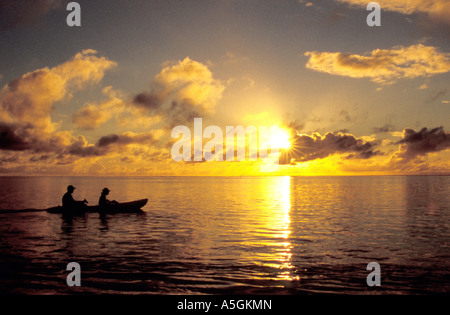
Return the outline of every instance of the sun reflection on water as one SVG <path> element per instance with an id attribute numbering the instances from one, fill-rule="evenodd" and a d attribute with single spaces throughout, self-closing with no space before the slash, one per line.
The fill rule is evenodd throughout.
<path id="1" fill-rule="evenodd" d="M 263 238 L 263 245 L 266 249 L 264 259 L 259 258 L 261 264 L 265 267 L 277 270 L 274 276 L 274 280 L 292 281 L 301 279 L 293 272 L 295 268 L 292 264 L 292 245 L 289 238 L 291 233 L 290 227 L 291 221 L 290 215 L 291 205 L 291 177 L 279 177 L 274 180 L 267 182 L 267 187 L 263 187 L 266 194 L 264 205 L 261 211 L 264 218 L 264 222 L 259 222 L 264 225 L 263 230 L 266 232 Z"/>
<path id="2" fill-rule="evenodd" d="M 280 183 L 278 187 L 278 194 L 280 197 L 279 201 L 280 205 L 279 209 L 281 218 L 279 229 L 282 235 L 283 241 L 284 242 L 280 242 L 280 246 L 285 250 L 281 252 L 281 263 L 280 267 L 279 267 L 281 271 L 278 276 L 278 279 L 291 281 L 296 280 L 301 280 L 298 276 L 293 275 L 293 271 L 295 267 L 292 264 L 292 251 L 291 253 L 292 245 L 290 241 L 289 242 L 289 237 L 291 233 L 290 226 L 291 221 L 290 217 L 291 203 L 291 177 L 280 177 Z"/>

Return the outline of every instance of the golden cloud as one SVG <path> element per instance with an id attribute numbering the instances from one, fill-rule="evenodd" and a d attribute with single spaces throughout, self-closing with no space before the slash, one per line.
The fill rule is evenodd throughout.
<path id="1" fill-rule="evenodd" d="M 172 65 L 166 66 L 153 80 L 151 86 L 151 91 L 142 93 L 138 95 L 134 98 L 133 104 L 140 108 L 146 109 L 150 115 L 160 115 L 165 117 L 170 127 L 184 123 L 186 121 L 190 121 L 198 115 L 205 115 L 214 113 L 216 105 L 222 97 L 225 87 L 221 81 L 214 78 L 212 73 L 207 66 L 199 62 L 193 60 L 188 57 Z"/>
<path id="2" fill-rule="evenodd" d="M 318 52 L 314 51 L 305 53 L 309 58 L 306 67 L 315 71 L 354 78 L 368 78 L 375 82 L 383 84 L 391 84 L 400 79 L 412 79 L 418 77 L 428 77 L 450 71 L 450 54 L 441 52 L 435 47 L 420 44 L 407 47 L 401 46 L 397 46 L 390 49 L 377 49 L 364 55 L 336 52 Z"/>
<path id="3" fill-rule="evenodd" d="M 105 101 L 98 104 L 87 103 L 73 116 L 73 120 L 78 129 L 93 130 L 114 117 L 120 125 L 148 127 L 163 120 L 168 128 L 191 120 L 198 115 L 205 115 L 213 113 L 218 102 L 222 97 L 225 87 L 220 80 L 214 79 L 212 73 L 207 66 L 199 62 L 187 58 L 166 66 L 152 79 L 150 92 L 144 92 L 136 95 L 131 103 L 125 100 L 124 95 L 110 87 L 104 88 L 103 93 L 109 98 Z"/>
<path id="4" fill-rule="evenodd" d="M 431 17 L 450 23 L 450 2 L 447 0 L 377 0 L 382 9 L 409 15 L 416 13 L 423 13 L 427 14 Z M 337 0 L 340 2 L 346 3 L 357 6 L 365 8 L 370 1 L 364 0 Z"/>
<path id="5" fill-rule="evenodd" d="M 67 134 L 63 135 L 57 131 L 58 126 L 50 119 L 55 103 L 70 98 L 73 93 L 89 85 L 98 83 L 104 76 L 106 71 L 114 67 L 116 63 L 103 57 L 97 57 L 94 50 L 85 50 L 66 62 L 51 69 L 47 68 L 41 69 L 25 74 L 20 78 L 12 81 L 0 90 L 0 124 L 4 132 L 1 137 L 11 140 L 11 144 L 17 149 L 45 150 L 47 148 L 60 148 L 64 144 Z M 2 149 L 6 150 L 9 148 L 2 145 Z"/>
<path id="6" fill-rule="evenodd" d="M 111 119 L 114 116 L 119 116 L 125 109 L 125 104 L 122 98 L 124 98 L 119 91 L 116 91 L 110 86 L 103 88 L 102 93 L 109 98 L 103 102 L 99 104 L 95 104 L 89 103 L 85 104 L 78 112 L 73 115 L 73 121 L 78 129 L 91 130 L 96 129 L 97 127 Z"/>

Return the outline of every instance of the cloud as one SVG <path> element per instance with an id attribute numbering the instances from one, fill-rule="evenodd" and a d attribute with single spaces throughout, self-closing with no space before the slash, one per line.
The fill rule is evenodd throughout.
<path id="1" fill-rule="evenodd" d="M 154 135 L 151 133 L 135 134 L 131 132 L 127 132 L 121 135 L 113 135 L 105 136 L 100 139 L 97 144 L 98 147 L 109 147 L 113 145 L 117 145 L 140 144 L 151 144 L 157 141 Z"/>
<path id="2" fill-rule="evenodd" d="M 85 50 L 66 62 L 51 69 L 47 68 L 41 69 L 25 74 L 20 78 L 12 81 L 0 90 L 0 112 L 4 120 L 12 122 L 23 123 L 27 123 L 41 127 L 50 127 L 48 119 L 55 103 L 71 97 L 72 93 L 82 89 L 88 85 L 98 83 L 103 77 L 106 71 L 114 67 L 115 63 L 103 57 L 99 57 L 95 56 L 96 52 L 92 50 Z"/>
<path id="3" fill-rule="evenodd" d="M 329 132 L 325 136 L 315 133 L 311 135 L 299 134 L 295 135 L 291 140 L 291 150 L 282 153 L 280 159 L 280 164 L 287 164 L 310 161 L 318 159 L 322 159 L 335 154 L 348 154 L 346 158 L 363 159 L 367 159 L 377 155 L 381 155 L 381 151 L 375 151 L 374 148 L 378 143 L 377 141 L 367 141 L 348 134 L 336 134 Z"/>
<path id="4" fill-rule="evenodd" d="M 78 112 L 73 115 L 73 121 L 78 129 L 89 130 L 97 129 L 96 128 L 110 120 L 114 116 L 119 117 L 126 109 L 123 97 L 120 92 L 115 90 L 110 86 L 103 88 L 102 93 L 108 97 L 108 99 L 100 104 L 96 104 L 88 103 L 83 106 Z"/>
<path id="5" fill-rule="evenodd" d="M 240 57 L 235 54 L 231 52 L 227 52 L 224 57 L 225 58 L 225 62 L 223 62 L 227 65 L 234 65 L 239 64 L 243 62 L 248 61 L 248 57 L 242 56 Z"/>
<path id="6" fill-rule="evenodd" d="M 392 125 L 388 123 L 381 127 L 375 127 L 372 129 L 374 133 L 387 133 L 396 131 L 395 126 Z"/>
<path id="7" fill-rule="evenodd" d="M 0 123 L 2 127 L 2 137 L 4 141 L 1 150 L 33 150 L 37 152 L 49 150 L 54 152 L 69 144 L 71 140 L 71 133 L 58 130 L 58 125 L 50 119 L 56 103 L 70 98 L 73 93 L 90 85 L 99 83 L 106 71 L 114 67 L 115 63 L 103 57 L 97 57 L 94 50 L 86 50 L 77 54 L 70 60 L 53 68 L 44 68 L 25 74 L 21 77 L 10 82 L 0 90 Z"/>
<path id="8" fill-rule="evenodd" d="M 383 10 L 385 10 L 402 13 L 403 14 L 409 15 L 417 13 L 423 13 L 427 14 L 432 18 L 446 22 L 450 24 L 450 2 L 446 0 L 378 0 L 375 2 L 378 2 Z M 364 0 L 337 0 L 340 2 L 346 3 L 357 6 L 366 8 L 370 1 Z"/>
<path id="9" fill-rule="evenodd" d="M 143 128 L 145 129 L 161 121 L 162 117 L 158 115 L 148 116 L 148 112 L 143 107 L 130 106 L 130 102 L 122 92 L 114 89 L 110 86 L 103 88 L 102 93 L 108 98 L 104 101 L 99 103 L 87 103 L 75 113 L 73 115 L 73 121 L 77 128 L 81 130 L 93 130 L 115 118 L 116 123 L 121 126 L 125 126 L 129 128 Z"/>
<path id="10" fill-rule="evenodd" d="M 141 144 L 147 146 L 157 143 L 157 139 L 152 132 L 136 134 L 132 132 L 126 132 L 120 135 L 116 134 L 113 134 L 101 137 L 95 145 L 89 143 L 83 136 L 79 136 L 69 147 L 68 145 L 60 155 L 69 155 L 83 157 L 87 157 L 104 156 L 111 153 L 122 153 L 126 152 L 125 149 L 128 145 L 132 145 Z"/>
<path id="11" fill-rule="evenodd" d="M 22 135 L 18 134 L 16 130 L 21 130 L 13 125 L 11 125 L 0 122 L 0 150 L 22 151 L 29 148 L 29 144 L 24 141 Z"/>
<path id="12" fill-rule="evenodd" d="M 297 120 L 291 120 L 288 122 L 284 123 L 288 130 L 291 130 L 291 132 L 294 136 L 295 135 L 299 132 L 304 129 L 305 125 L 305 123 L 302 123 Z"/>
<path id="13" fill-rule="evenodd" d="M 340 111 L 339 115 L 343 121 L 344 120 L 346 122 L 351 122 L 352 119 L 351 118 L 349 112 L 345 110 L 341 110 L 341 113 Z"/>
<path id="14" fill-rule="evenodd" d="M 438 127 L 430 130 L 426 128 L 424 128 L 417 132 L 412 129 L 403 129 L 402 139 L 398 143 L 400 146 L 399 151 L 395 153 L 391 161 L 403 163 L 414 159 L 420 156 L 424 156 L 430 153 L 436 153 L 450 148 L 450 132 L 445 131 L 443 127 Z"/>
<path id="15" fill-rule="evenodd" d="M 354 78 L 369 78 L 371 81 L 382 84 L 391 84 L 400 79 L 411 79 L 419 77 L 428 77 L 439 74 L 445 73 L 450 71 L 450 54 L 441 52 L 435 47 L 420 44 L 407 47 L 401 46 L 397 46 L 390 49 L 377 49 L 363 55 L 337 52 L 320 52 L 312 51 L 304 54 L 310 58 L 305 67 L 315 71 Z"/>
<path id="16" fill-rule="evenodd" d="M 102 109 L 102 105 L 98 106 L 91 104 L 85 104 L 78 112 L 73 115 L 73 121 L 77 127 L 77 128 L 85 130 L 92 130 L 96 128 L 110 119 L 111 115 L 109 112 Z"/>
<path id="17" fill-rule="evenodd" d="M 20 25 L 22 25 L 30 23 L 45 15 L 51 11 L 59 7 L 61 4 L 61 0 L 2 0 L 0 3 L 0 30 L 8 30 Z"/>
<path id="18" fill-rule="evenodd" d="M 430 93 L 430 94 L 427 98 L 424 103 L 427 104 L 431 104 L 438 100 L 446 95 L 447 91 L 446 89 L 442 89 L 442 90 L 437 91 L 433 93 Z"/>
<path id="19" fill-rule="evenodd" d="M 175 126 L 192 120 L 196 117 L 201 117 L 205 115 L 213 114 L 217 103 L 222 97 L 225 87 L 221 81 L 214 79 L 212 73 L 207 66 L 199 62 L 194 61 L 187 57 L 183 60 L 179 61 L 175 64 L 165 67 L 153 80 L 151 86 L 151 91 L 138 94 L 134 97 L 133 102 L 135 106 L 146 110 L 148 115 L 163 115 L 170 128 Z"/>
<path id="20" fill-rule="evenodd" d="M 0 90 L 0 156 L 4 157 L 1 164 L 12 164 L 6 167 L 2 167 L 2 171 L 19 171 L 19 165 L 23 170 L 33 169 L 37 172 L 48 172 L 68 170 L 84 173 L 95 164 L 100 170 L 102 162 L 111 166 L 115 158 L 121 160 L 124 155 L 133 156 L 137 164 L 152 159 L 164 163 L 170 159 L 170 153 L 161 139 L 162 129 L 138 133 L 128 132 L 99 137 L 97 142 L 91 144 L 84 135 L 74 136 L 73 131 L 60 129 L 60 125 L 52 121 L 51 116 L 56 106 L 71 98 L 74 93 L 88 86 L 100 83 L 106 72 L 115 67 L 116 63 L 100 56 L 94 50 L 84 50 L 68 61 L 53 68 L 38 69 L 10 82 Z M 223 88 L 219 81 L 215 81 L 205 66 L 188 59 L 176 65 L 167 67 L 153 80 L 151 92 L 161 96 L 163 100 L 155 107 L 156 115 L 152 110 L 148 98 L 143 104 L 137 105 L 126 100 L 122 93 L 108 86 L 101 90 L 107 99 L 97 103 L 87 103 L 73 115 L 73 120 L 78 129 L 92 130 L 112 119 L 116 119 L 118 124 L 143 129 L 156 122 L 161 121 L 166 125 L 178 119 L 187 119 L 180 114 L 197 111 L 203 113 L 209 112 L 214 109 L 217 96 L 211 91 L 215 86 L 221 94 Z M 21 161 L 12 163 L 9 154 L 20 151 Z M 173 74 L 178 71 L 179 77 Z M 126 170 L 120 169 L 121 174 Z M 172 116 L 174 110 L 177 115 Z"/>

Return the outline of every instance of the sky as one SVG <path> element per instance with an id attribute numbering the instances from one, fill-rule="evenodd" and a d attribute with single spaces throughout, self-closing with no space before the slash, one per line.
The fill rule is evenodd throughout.
<path id="1" fill-rule="evenodd" d="M 369 27 L 366 21 L 368 0 L 195 0 L 173 1 L 116 0 L 78 1 L 81 8 L 81 26 L 69 27 L 66 21 L 68 0 L 2 0 L 0 6 L 0 175 L 177 176 L 203 175 L 226 176 L 281 175 L 300 176 L 323 175 L 385 175 L 450 174 L 450 6 L 450 0 L 380 0 L 381 26 Z M 179 138 L 172 138 L 172 129 L 178 126 L 187 126 L 194 133 L 194 118 L 203 118 L 203 127 L 218 126 L 226 133 L 226 126 L 277 126 L 289 137 L 290 149 L 281 148 L 275 164 L 274 159 L 251 161 L 174 161 L 170 151 Z M 226 148 L 213 151 L 218 156 L 224 156 Z M 194 138 L 186 139 L 194 147 Z M 204 138 L 203 145 L 212 139 Z"/>

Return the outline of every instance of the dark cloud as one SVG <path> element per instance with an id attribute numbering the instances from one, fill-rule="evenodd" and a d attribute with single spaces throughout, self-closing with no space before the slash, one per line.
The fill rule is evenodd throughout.
<path id="1" fill-rule="evenodd" d="M 398 143 L 400 146 L 400 150 L 394 156 L 394 160 L 407 161 L 413 159 L 418 156 L 423 156 L 429 153 L 442 151 L 450 148 L 450 133 L 445 131 L 443 127 L 438 127 L 430 130 L 426 128 L 423 128 L 418 132 L 412 129 L 404 129 L 402 139 Z"/>
<path id="2" fill-rule="evenodd" d="M 162 104 L 163 99 L 155 93 L 150 92 L 150 93 L 146 92 L 138 94 L 134 97 L 133 102 L 136 106 L 139 106 L 149 110 L 156 110 L 160 108 Z"/>
<path id="3" fill-rule="evenodd" d="M 28 151 L 36 153 L 50 152 L 55 153 L 61 153 L 67 150 L 65 143 L 67 139 L 65 139 L 64 134 L 50 134 L 42 135 L 36 132 L 35 126 L 31 124 L 7 124 L 0 121 L 0 150 L 9 151 Z"/>
<path id="4" fill-rule="evenodd" d="M 88 157 L 103 156 L 113 152 L 123 152 L 125 146 L 132 144 L 138 144 L 153 145 L 157 143 L 157 141 L 151 133 L 135 134 L 129 132 L 120 135 L 114 134 L 101 137 L 95 145 L 90 144 L 81 136 L 69 146 L 62 151 L 62 156 L 67 155 L 82 157 Z"/>
<path id="5" fill-rule="evenodd" d="M 201 108 L 194 105 L 187 99 L 181 100 L 175 100 L 169 101 L 166 99 L 153 93 L 141 93 L 134 98 L 133 103 L 135 106 L 143 108 L 149 112 L 147 113 L 151 116 L 159 115 L 164 117 L 165 127 L 171 129 L 179 125 L 189 125 L 193 123 L 194 118 L 208 116 L 208 113 Z"/>
<path id="6" fill-rule="evenodd" d="M 0 156 L 0 165 L 8 164 L 10 163 L 14 163 L 19 161 L 19 159 L 18 155 L 9 155 L 7 156 Z"/>
<path id="7" fill-rule="evenodd" d="M 296 135 L 291 140 L 292 148 L 288 151 L 282 152 L 280 159 L 280 164 L 288 164 L 300 162 L 305 162 L 325 158 L 331 155 L 338 154 L 349 154 L 346 158 L 363 159 L 367 159 L 377 155 L 381 155 L 381 151 L 375 151 L 374 147 L 379 143 L 375 141 L 367 141 L 357 138 L 354 135 L 327 133 L 324 137 L 317 133 L 312 135 Z"/>
<path id="8" fill-rule="evenodd" d="M 159 115 L 163 117 L 166 125 L 166 128 L 171 129 L 179 125 L 189 125 L 193 123 L 194 118 L 207 116 L 208 113 L 191 103 L 189 99 L 179 100 L 174 100 L 166 99 L 160 95 L 153 93 L 142 93 L 136 96 L 133 101 L 133 104 L 138 107 L 143 108 L 149 112 L 147 113 L 151 116 Z"/>
<path id="9" fill-rule="evenodd" d="M 96 145 L 98 148 L 102 148 L 110 146 L 116 144 L 120 145 L 137 144 L 137 143 L 144 144 L 152 144 L 156 142 L 156 141 L 153 135 L 148 133 L 146 134 L 139 134 L 137 135 L 129 133 L 125 133 L 127 134 L 117 135 L 116 134 L 105 136 L 100 138 Z"/>
<path id="10" fill-rule="evenodd" d="M 125 146 L 132 144 L 141 144 L 154 145 L 158 142 L 151 133 L 136 134 L 130 133 L 126 133 L 119 135 L 109 135 L 101 137 L 95 145 L 89 144 L 83 136 L 65 138 L 65 134 L 58 134 L 42 138 L 27 133 L 23 126 L 11 125 L 0 123 L 0 150 L 7 151 L 28 151 L 32 153 L 39 153 L 56 154 L 61 159 L 68 156 L 83 157 L 88 157 L 103 156 L 109 153 L 123 151 Z M 42 155 L 38 160 L 48 159 L 49 155 Z M 31 125 L 28 130 L 34 130 Z M 39 161 L 33 158 L 32 162 Z"/>
<path id="11" fill-rule="evenodd" d="M 46 161 L 50 159 L 50 155 L 44 154 L 45 155 L 35 156 L 30 157 L 29 161 L 32 162 L 39 162 Z"/>
<path id="12" fill-rule="evenodd" d="M 443 89 L 429 95 L 427 99 L 425 100 L 425 104 L 431 104 L 433 103 L 442 97 L 446 95 L 447 91 L 446 89 Z"/>
<path id="13" fill-rule="evenodd" d="M 305 125 L 304 123 L 300 123 L 299 121 L 295 120 L 287 122 L 284 123 L 284 125 L 290 130 L 291 130 L 292 135 L 296 135 L 299 132 L 304 129 Z"/>
<path id="14" fill-rule="evenodd" d="M 63 160 L 67 155 L 71 156 L 84 157 L 89 157 L 102 156 L 106 154 L 107 150 L 104 150 L 95 145 L 89 145 L 85 139 L 83 138 L 85 137 L 79 137 L 78 139 L 69 146 L 67 147 L 61 152 L 59 160 Z"/>
<path id="15" fill-rule="evenodd" d="M 385 124 L 384 126 L 380 127 L 375 127 L 372 129 L 374 133 L 385 133 L 392 132 L 396 130 L 394 126 L 390 124 Z"/>
<path id="16" fill-rule="evenodd" d="M 29 149 L 30 147 L 29 143 L 20 135 L 18 133 L 19 129 L 15 125 L 11 125 L 4 123 L 0 122 L 0 150 L 19 151 L 23 151 Z"/>
<path id="17" fill-rule="evenodd" d="M 20 25 L 28 24 L 47 14 L 49 12 L 57 8 L 61 5 L 61 0 L 0 0 L 0 30 L 8 30 Z"/>
<path id="18" fill-rule="evenodd" d="M 177 126 L 182 125 L 190 125 L 194 122 L 194 118 L 203 117 L 208 116 L 208 113 L 204 111 L 200 108 L 192 106 L 184 101 L 178 102 L 180 101 L 173 101 L 168 112 L 166 117 L 166 121 L 168 124 L 168 128 L 171 129 Z"/>
<path id="19" fill-rule="evenodd" d="M 350 122 L 352 120 L 348 111 L 344 110 L 342 110 L 339 114 L 342 120 L 344 120 L 346 122 Z"/>
<path id="20" fill-rule="evenodd" d="M 115 143 L 118 143 L 120 138 L 118 135 L 109 135 L 101 138 L 100 139 L 97 144 L 98 147 L 105 147 Z"/>

